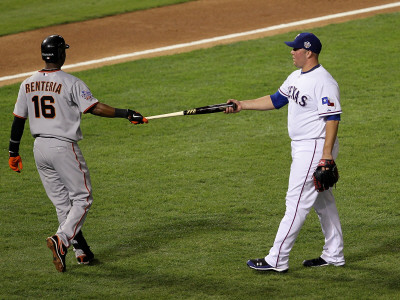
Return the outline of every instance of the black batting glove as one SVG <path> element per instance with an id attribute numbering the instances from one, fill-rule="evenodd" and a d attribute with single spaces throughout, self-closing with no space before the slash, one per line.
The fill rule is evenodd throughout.
<path id="1" fill-rule="evenodd" d="M 129 121 L 133 124 L 139 124 L 148 123 L 148 120 L 140 114 L 140 113 L 133 110 L 128 109 L 128 117 L 127 117 Z"/>

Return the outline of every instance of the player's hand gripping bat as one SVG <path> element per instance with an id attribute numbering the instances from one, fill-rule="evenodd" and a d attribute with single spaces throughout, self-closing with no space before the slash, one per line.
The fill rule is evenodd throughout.
<path id="1" fill-rule="evenodd" d="M 231 107 L 235 110 L 236 110 L 236 106 L 237 107 L 235 103 L 221 103 L 223 104 L 218 104 L 201 107 L 171 113 L 165 114 L 157 115 L 146 117 L 147 120 L 162 118 L 172 117 L 179 116 L 190 115 L 207 114 L 212 113 L 221 112 L 225 111 L 226 108 Z"/>

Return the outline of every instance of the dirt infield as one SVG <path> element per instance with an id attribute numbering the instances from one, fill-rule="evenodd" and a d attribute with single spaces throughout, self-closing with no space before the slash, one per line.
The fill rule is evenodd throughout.
<path id="1" fill-rule="evenodd" d="M 57 33 L 63 36 L 71 48 L 68 52 L 66 65 L 74 64 L 85 61 L 188 42 L 224 35 L 241 32 L 333 14 L 391 3 L 394 1 L 374 0 L 359 0 L 355 1 L 339 0 L 316 0 L 309 4 L 303 1 L 297 0 L 200 0 L 194 2 L 130 13 L 83 22 L 50 27 L 8 36 L 0 37 L 0 77 L 8 76 L 38 70 L 44 66 L 40 56 L 40 43 L 46 36 Z M 398 7 L 338 19 L 272 31 L 247 37 L 238 38 L 234 40 L 254 38 L 275 34 L 290 30 L 302 30 L 335 22 L 341 22 L 356 18 L 366 17 L 374 14 L 400 10 Z M 135 59 L 157 55 L 175 53 L 234 41 L 230 39 L 223 42 L 212 43 L 194 47 L 135 57 Z M 24 80 L 22 78 L 0 81 L 0 86 Z M 92 68 L 116 62 L 116 61 L 89 66 Z M 88 67 L 78 67 L 67 71 L 77 71 Z"/>

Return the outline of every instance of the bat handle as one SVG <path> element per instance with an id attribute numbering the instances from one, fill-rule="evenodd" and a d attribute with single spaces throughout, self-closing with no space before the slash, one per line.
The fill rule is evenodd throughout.
<path id="1" fill-rule="evenodd" d="M 228 107 L 232 107 L 235 111 L 237 108 L 237 104 L 233 102 L 231 102 L 227 104 Z"/>

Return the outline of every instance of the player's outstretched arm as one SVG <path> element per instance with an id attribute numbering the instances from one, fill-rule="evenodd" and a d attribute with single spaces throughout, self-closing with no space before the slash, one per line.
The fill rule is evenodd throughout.
<path id="1" fill-rule="evenodd" d="M 262 111 L 267 110 L 271 110 L 275 109 L 270 96 L 269 95 L 258 98 L 249 100 L 238 101 L 234 99 L 231 99 L 226 102 L 230 103 L 231 102 L 235 103 L 237 107 L 235 111 L 233 108 L 229 108 L 224 112 L 229 113 L 236 113 L 241 111 L 242 110 L 260 110 Z"/>
<path id="2" fill-rule="evenodd" d="M 120 109 L 112 107 L 106 104 L 98 102 L 90 111 L 90 113 L 91 113 L 98 116 L 112 118 L 124 118 L 128 119 L 131 123 L 135 124 L 139 124 L 148 123 L 148 120 L 140 114 L 140 113 L 133 110 L 127 109 Z"/>

